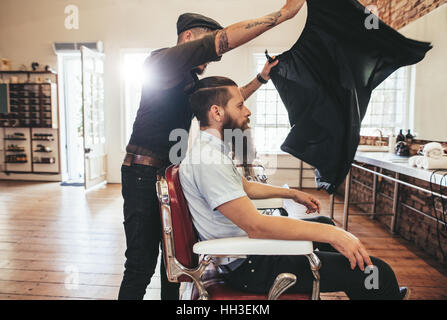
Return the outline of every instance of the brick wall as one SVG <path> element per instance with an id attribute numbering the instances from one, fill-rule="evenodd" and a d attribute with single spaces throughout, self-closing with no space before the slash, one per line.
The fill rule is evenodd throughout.
<path id="1" fill-rule="evenodd" d="M 399 29 L 420 17 L 421 17 L 445 3 L 447 3 L 447 0 L 358 0 L 365 6 L 372 5 L 376 5 L 378 9 L 380 19 L 395 29 Z"/>

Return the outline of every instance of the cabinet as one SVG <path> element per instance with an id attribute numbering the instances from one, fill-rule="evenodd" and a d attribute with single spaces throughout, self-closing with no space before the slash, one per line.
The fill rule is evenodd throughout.
<path id="1" fill-rule="evenodd" d="M 30 139 L 30 128 L 5 128 L 3 136 L 4 136 L 4 147 L 5 155 L 4 159 L 5 167 L 4 171 L 11 172 L 32 172 L 31 148 Z"/>
<path id="2" fill-rule="evenodd" d="M 8 86 L 6 91 L 8 94 L 7 98 L 8 100 L 6 104 L 9 109 L 6 113 L 0 113 L 0 127 L 33 127 L 52 128 L 57 127 L 57 87 L 55 83 L 25 83 L 23 84 L 5 84 Z"/>
<path id="3" fill-rule="evenodd" d="M 59 145 L 58 130 L 50 128 L 2 128 L 3 132 L 3 140 L 4 160 L 3 171 L 10 173 L 43 173 L 56 174 L 60 172 Z"/>
<path id="4" fill-rule="evenodd" d="M 0 154 L 0 169 L 3 173 L 0 178 L 14 179 L 16 173 L 18 179 L 26 179 L 26 176 L 33 180 L 33 174 L 46 174 L 53 175 L 60 174 L 60 149 L 59 145 L 60 136 L 58 126 L 58 105 L 57 74 L 53 72 L 41 71 L 0 71 L 3 89 L 0 93 L 2 102 L 2 108 L 0 112 L 0 137 L 1 141 Z M 42 75 L 50 78 L 42 79 Z M 22 175 L 26 173 L 30 175 Z"/>
<path id="5" fill-rule="evenodd" d="M 32 128 L 31 131 L 32 160 L 33 168 L 33 172 L 44 173 L 60 173 L 59 166 L 59 152 L 58 148 L 59 144 L 58 137 L 58 129 L 36 128 Z"/>

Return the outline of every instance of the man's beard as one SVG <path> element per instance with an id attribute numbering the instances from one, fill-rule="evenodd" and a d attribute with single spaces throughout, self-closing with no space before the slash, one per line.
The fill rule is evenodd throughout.
<path id="1" fill-rule="evenodd" d="M 239 129 L 243 130 L 243 131 L 250 128 L 249 125 L 250 120 L 249 119 L 240 126 L 237 124 L 235 120 L 230 117 L 228 117 L 225 121 L 223 125 L 223 129 L 231 129 L 229 130 Z"/>

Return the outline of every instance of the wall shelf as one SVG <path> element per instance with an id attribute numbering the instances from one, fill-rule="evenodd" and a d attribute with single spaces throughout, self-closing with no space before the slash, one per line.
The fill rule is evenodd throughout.
<path id="1" fill-rule="evenodd" d="M 0 140 L 4 141 L 3 150 L 0 160 L 1 175 L 7 179 L 24 179 L 23 177 L 14 177 L 10 174 L 30 174 L 25 179 L 36 180 L 32 175 L 39 174 L 47 174 L 56 175 L 61 173 L 59 118 L 58 91 L 58 74 L 52 70 L 9 70 L 0 72 L 0 79 L 8 83 L 6 92 L 7 102 L 7 113 L 0 114 Z M 28 160 L 25 162 L 11 162 L 16 155 L 20 156 L 20 152 L 24 155 L 20 160 Z M 11 80 L 14 75 L 17 79 L 14 84 Z M 8 150 L 10 144 L 12 149 Z M 15 134 L 24 136 L 14 136 Z M 52 151 L 44 151 L 47 149 Z"/>
<path id="2" fill-rule="evenodd" d="M 50 74 L 57 75 L 57 73 L 53 71 L 37 70 L 2 70 L 1 72 L 0 70 L 0 74 Z"/>

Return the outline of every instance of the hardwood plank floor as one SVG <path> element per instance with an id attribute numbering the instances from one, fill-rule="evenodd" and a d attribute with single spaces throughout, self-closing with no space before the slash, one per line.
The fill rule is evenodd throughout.
<path id="1" fill-rule="evenodd" d="M 47 183 L 0 181 L 0 299 L 42 299 L 116 299 L 123 271 L 125 240 L 122 222 L 122 200 L 120 192 L 120 185 L 111 184 L 87 193 L 80 187 L 60 187 L 58 183 Z M 362 216 L 351 216 L 350 221 L 350 230 L 361 239 L 371 254 L 381 258 L 390 264 L 395 271 L 400 284 L 409 286 L 412 290 L 412 299 L 447 299 L 447 269 L 403 239 L 392 235 L 378 223 Z M 160 299 L 160 282 L 158 266 L 155 275 L 148 289 L 145 299 Z M 329 196 L 322 192 L 306 190 L 318 196 L 322 202 L 324 215 L 329 215 Z M 322 294 L 322 299 L 347 299 L 344 293 Z M 342 205 L 336 205 L 336 222 L 341 221 Z M 354 207 L 350 212 L 358 212 Z"/>

